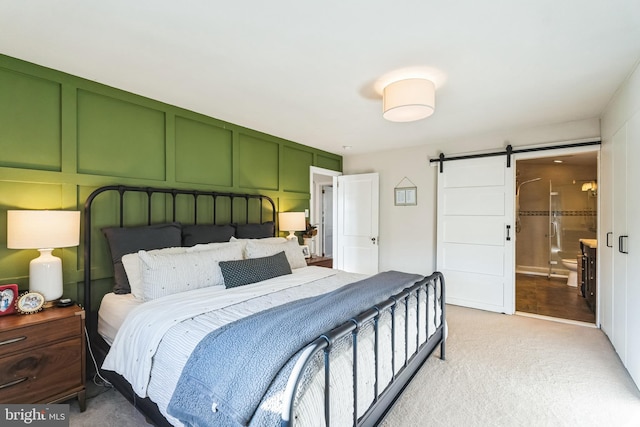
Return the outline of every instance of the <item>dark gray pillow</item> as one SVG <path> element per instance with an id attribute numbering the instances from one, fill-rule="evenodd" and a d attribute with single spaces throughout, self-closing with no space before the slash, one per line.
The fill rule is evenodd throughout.
<path id="1" fill-rule="evenodd" d="M 223 242 L 228 242 L 235 233 L 235 227 L 231 225 L 210 225 L 200 224 L 196 225 L 182 225 L 182 246 L 193 246 L 197 244 L 201 244 Z"/>
<path id="2" fill-rule="evenodd" d="M 167 223 L 147 226 L 133 227 L 113 227 L 103 228 L 102 230 L 107 239 L 112 259 L 114 271 L 114 285 L 113 292 L 117 294 L 124 294 L 132 292 L 122 262 L 122 256 L 131 253 L 136 253 L 140 250 L 148 250 L 181 246 L 181 227 L 179 223 Z"/>
<path id="3" fill-rule="evenodd" d="M 236 231 L 235 238 L 247 238 L 254 239 L 258 238 L 275 237 L 275 224 L 272 220 L 261 224 L 235 224 Z"/>
<path id="4" fill-rule="evenodd" d="M 225 288 L 231 288 L 245 285 L 292 273 L 289 263 L 284 251 L 271 256 L 233 261 L 226 261 L 218 262 L 224 279 Z"/>

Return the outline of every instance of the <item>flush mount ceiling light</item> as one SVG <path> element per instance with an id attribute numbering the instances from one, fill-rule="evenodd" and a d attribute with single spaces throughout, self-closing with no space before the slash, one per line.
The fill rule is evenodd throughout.
<path id="1" fill-rule="evenodd" d="M 420 78 L 411 78 L 393 82 L 383 88 L 383 117 L 389 121 L 400 122 L 406 122 L 419 120 L 428 117 L 433 114 L 435 106 L 435 86 L 433 82 L 429 80 Z"/>

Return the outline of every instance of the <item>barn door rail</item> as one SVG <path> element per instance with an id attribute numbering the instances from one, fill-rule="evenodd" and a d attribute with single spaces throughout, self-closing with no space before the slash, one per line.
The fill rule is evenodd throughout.
<path id="1" fill-rule="evenodd" d="M 439 162 L 439 172 L 443 174 L 444 163 L 445 161 L 461 160 L 478 158 L 493 157 L 505 155 L 507 156 L 507 168 L 511 167 L 511 158 L 512 154 L 542 151 L 589 146 L 602 144 L 600 140 L 592 141 L 573 143 L 561 144 L 549 146 L 514 149 L 511 145 L 507 145 L 504 151 L 500 151 L 465 155 L 446 157 L 444 153 L 440 153 L 438 157 L 430 159 L 429 162 L 432 163 Z"/>

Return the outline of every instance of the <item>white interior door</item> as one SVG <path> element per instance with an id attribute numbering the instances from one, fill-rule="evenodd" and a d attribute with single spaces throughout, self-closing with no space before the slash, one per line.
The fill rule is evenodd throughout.
<path id="1" fill-rule="evenodd" d="M 378 228 L 379 198 L 379 176 L 376 172 L 371 174 L 347 175 L 334 177 L 334 192 L 335 196 L 334 211 L 334 267 L 338 269 L 356 273 L 373 274 L 378 273 Z"/>
<path id="2" fill-rule="evenodd" d="M 627 142 L 627 181 L 628 185 L 627 192 L 627 228 L 626 237 L 623 242 L 623 249 L 626 253 L 627 258 L 627 290 L 626 301 L 627 325 L 626 329 L 627 337 L 627 360 L 626 367 L 636 383 L 640 385 L 640 341 L 637 336 L 640 331 L 640 310 L 638 310 L 638 301 L 640 301 L 640 283 L 638 279 L 640 275 L 640 258 L 637 244 L 640 233 L 637 219 L 640 212 L 640 198 L 636 187 L 640 181 L 640 174 L 636 165 L 640 157 L 640 110 L 628 121 Z"/>
<path id="3" fill-rule="evenodd" d="M 322 204 L 321 213 L 322 235 L 322 243 L 323 243 L 320 254 L 333 259 L 333 237 L 334 233 L 333 198 L 333 185 L 326 185 L 322 187 Z"/>
<path id="4" fill-rule="evenodd" d="M 438 174 L 437 233 L 437 267 L 445 276 L 447 287 L 447 303 L 509 314 L 515 313 L 514 277 L 514 199 L 515 167 L 506 168 L 506 155 L 446 162 L 443 166 L 443 172 Z"/>
<path id="5" fill-rule="evenodd" d="M 613 180 L 614 184 L 613 191 L 614 214 L 612 227 L 613 235 L 612 243 L 613 247 L 613 302 L 623 302 L 617 304 L 613 317 L 613 332 L 611 338 L 612 343 L 616 349 L 623 363 L 627 364 L 627 304 L 627 256 L 619 251 L 619 237 L 627 234 L 627 134 L 627 124 L 613 136 Z M 605 250 L 600 249 L 603 253 Z"/>

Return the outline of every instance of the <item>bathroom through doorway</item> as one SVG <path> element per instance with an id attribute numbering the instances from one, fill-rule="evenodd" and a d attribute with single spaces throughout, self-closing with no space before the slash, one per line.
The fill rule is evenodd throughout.
<path id="1" fill-rule="evenodd" d="M 551 152 L 545 157 L 518 159 L 516 163 L 516 220 L 515 279 L 516 312 L 596 324 L 596 305 L 587 300 L 580 272 L 583 258 L 581 241 L 597 246 L 598 203 L 598 149 L 591 151 L 575 153 Z"/>

